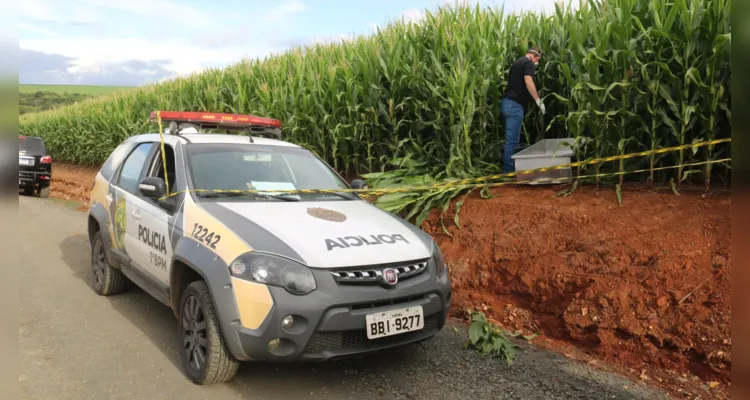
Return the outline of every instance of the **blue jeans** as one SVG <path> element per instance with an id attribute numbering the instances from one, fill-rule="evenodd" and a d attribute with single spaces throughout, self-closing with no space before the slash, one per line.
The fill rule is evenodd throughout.
<path id="1" fill-rule="evenodd" d="M 501 111 L 505 121 L 506 137 L 503 159 L 503 173 L 515 172 L 515 161 L 511 158 L 519 144 L 523 118 L 524 118 L 524 108 L 518 103 L 505 97 L 501 102 Z"/>

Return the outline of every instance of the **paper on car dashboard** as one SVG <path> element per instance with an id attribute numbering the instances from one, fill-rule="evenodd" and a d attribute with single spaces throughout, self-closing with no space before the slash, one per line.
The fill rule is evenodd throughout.
<path id="1" fill-rule="evenodd" d="M 276 193 L 270 192 L 262 192 L 264 190 L 295 190 L 296 188 L 293 183 L 287 182 L 269 182 L 253 181 L 246 184 L 250 190 L 258 190 L 262 193 L 272 195 L 284 194 L 277 192 Z M 293 197 L 299 198 L 299 196 L 297 194 L 288 196 Z"/>

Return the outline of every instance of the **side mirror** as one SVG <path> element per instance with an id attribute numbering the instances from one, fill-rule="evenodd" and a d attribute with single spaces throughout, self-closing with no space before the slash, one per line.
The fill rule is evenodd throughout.
<path id="1" fill-rule="evenodd" d="M 139 189 L 140 193 L 149 198 L 154 199 L 158 199 L 166 195 L 166 186 L 165 182 L 162 178 L 154 177 L 147 177 L 139 182 Z"/>
<path id="2" fill-rule="evenodd" d="M 354 179 L 351 184 L 351 187 L 354 189 L 366 189 L 367 187 L 367 185 L 365 181 L 361 179 Z"/>

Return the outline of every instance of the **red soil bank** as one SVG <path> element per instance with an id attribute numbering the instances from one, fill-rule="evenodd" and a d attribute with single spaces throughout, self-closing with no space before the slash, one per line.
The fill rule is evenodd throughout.
<path id="1" fill-rule="evenodd" d="M 730 198 L 728 193 L 687 193 L 677 196 L 670 191 L 653 192 L 640 188 L 626 187 L 623 191 L 623 208 L 618 205 L 613 189 L 580 188 L 566 198 L 552 198 L 561 188 L 508 187 L 494 190 L 492 200 L 473 195 L 466 200 L 459 215 L 460 230 L 454 225 L 452 212 L 442 218 L 452 237 L 445 235 L 436 211 L 422 227 L 439 240 L 452 274 L 455 296 L 455 315 L 462 316 L 466 309 L 482 309 L 508 330 L 540 331 L 542 345 L 561 349 L 570 348 L 616 365 L 676 392 L 680 389 L 710 396 L 729 396 L 731 361 L 731 247 Z"/>

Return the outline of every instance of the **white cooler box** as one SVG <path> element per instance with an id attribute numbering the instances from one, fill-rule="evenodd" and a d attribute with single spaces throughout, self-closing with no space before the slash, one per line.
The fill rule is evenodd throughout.
<path id="1" fill-rule="evenodd" d="M 562 139 L 544 139 L 526 148 L 512 156 L 515 162 L 516 171 L 519 172 L 526 170 L 562 165 L 571 163 L 574 152 L 570 146 L 575 145 L 575 139 L 571 138 L 564 138 Z M 518 181 L 529 181 L 528 184 L 555 184 L 568 183 L 572 181 L 572 171 L 570 167 L 541 172 L 535 172 L 523 174 L 520 173 L 516 175 Z M 569 145 L 565 145 L 566 141 Z"/>

